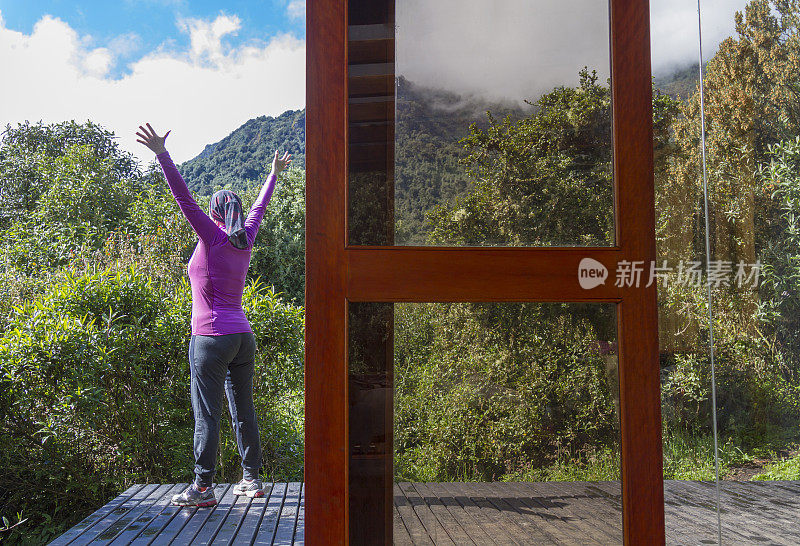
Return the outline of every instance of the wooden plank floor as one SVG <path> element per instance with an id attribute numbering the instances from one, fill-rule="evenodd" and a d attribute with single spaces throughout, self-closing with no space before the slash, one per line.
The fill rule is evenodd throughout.
<path id="1" fill-rule="evenodd" d="M 232 484 L 219 484 L 214 488 L 218 504 L 210 508 L 182 507 L 170 505 L 171 496 L 184 490 L 189 484 L 136 484 L 51 543 L 55 546 L 93 544 L 126 545 L 239 545 L 304 545 L 304 483 L 285 483 L 265 484 L 265 497 L 253 499 L 232 495 Z"/>
<path id="2" fill-rule="evenodd" d="M 581 545 L 622 544 L 620 483 L 616 482 L 560 482 L 430 483 L 402 482 L 394 487 L 394 544 L 401 545 Z M 137 545 L 239 545 L 299 545 L 304 543 L 304 483 L 267 483 L 267 496 L 259 499 L 232 496 L 231 484 L 216 485 L 217 507 L 201 509 L 172 506 L 169 501 L 172 494 L 182 491 L 188 484 L 136 484 L 50 544 L 58 546 L 86 544 Z M 723 482 L 721 491 L 723 544 L 800 545 L 800 482 L 775 482 Z M 666 543 L 673 545 L 717 544 L 716 491 L 713 482 L 666 481 L 665 490 Z"/>
<path id="3" fill-rule="evenodd" d="M 622 514 L 619 482 L 497 482 L 493 483 L 399 483 L 394 487 L 394 545 L 436 544 L 459 545 L 603 545 L 622 544 Z M 800 481 L 760 482 L 722 482 L 721 487 L 722 543 L 726 545 L 800 545 Z M 716 488 L 713 482 L 667 480 L 665 484 L 666 543 L 670 545 L 694 545 L 717 544 Z"/>

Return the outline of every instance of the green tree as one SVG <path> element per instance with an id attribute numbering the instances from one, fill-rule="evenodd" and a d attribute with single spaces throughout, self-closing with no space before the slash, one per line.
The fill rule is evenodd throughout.
<path id="1" fill-rule="evenodd" d="M 303 170 L 292 168 L 282 173 L 264 214 L 260 228 L 253 247 L 248 277 L 254 280 L 258 278 L 265 283 L 273 285 L 276 292 L 283 293 L 286 299 L 300 305 L 304 304 L 305 278 L 305 174 Z M 254 202 L 262 186 L 254 184 L 249 190 L 242 195 L 243 204 L 250 205 Z"/>
<path id="2" fill-rule="evenodd" d="M 534 114 L 515 122 L 508 116 L 498 122 L 489 114 L 490 126 L 484 130 L 473 124 L 469 135 L 462 141 L 468 154 L 464 161 L 473 182 L 468 195 L 452 204 L 439 205 L 429 216 L 430 242 L 434 244 L 479 245 L 609 245 L 613 243 L 613 221 L 610 96 L 609 87 L 598 85 L 596 73 L 583 69 L 578 87 L 560 87 L 536 100 Z"/>
<path id="3" fill-rule="evenodd" d="M 0 141 L 0 219 L 8 223 L 8 219 L 22 211 L 32 211 L 37 205 L 39 198 L 50 186 L 46 171 L 42 167 L 54 159 L 65 155 L 70 146 L 85 145 L 99 158 L 106 158 L 109 164 L 108 168 L 119 179 L 133 177 L 139 174 L 137 162 L 130 153 L 122 151 L 111 132 L 90 121 L 80 124 L 74 121 L 52 124 L 32 124 L 26 121 L 15 126 L 7 125 Z"/>
<path id="4" fill-rule="evenodd" d="M 706 66 L 705 93 L 706 150 L 709 190 L 711 259 L 752 264 L 780 221 L 780 213 L 758 176 L 760 166 L 769 161 L 769 146 L 800 131 L 800 29 L 799 25 L 800 5 L 796 0 L 751 0 L 743 11 L 735 14 L 736 35 L 725 39 Z M 681 108 L 673 126 L 678 151 L 673 157 L 669 172 L 658 191 L 659 235 L 660 254 L 673 260 L 703 258 L 702 173 L 700 133 L 700 98 L 698 89 Z M 739 312 L 753 329 L 757 297 L 752 289 L 742 289 L 728 294 L 741 302 Z"/>
<path id="5" fill-rule="evenodd" d="M 98 250 L 112 231 L 122 227 L 130 215 L 130 207 L 147 183 L 137 171 L 131 176 L 121 177 L 113 158 L 101 155 L 89 145 L 68 145 L 62 154 L 37 164 L 34 174 L 42 183 L 35 206 L 26 214 L 14 218 L 11 224 L 2 234 L 5 265 L 34 274 L 38 270 L 66 265 L 80 248 Z"/>

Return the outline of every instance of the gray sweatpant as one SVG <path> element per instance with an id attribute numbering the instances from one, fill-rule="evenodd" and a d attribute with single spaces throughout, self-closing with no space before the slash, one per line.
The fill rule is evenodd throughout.
<path id="1" fill-rule="evenodd" d="M 195 335 L 191 336 L 189 347 L 189 359 L 191 375 L 191 397 L 195 422 L 194 437 L 195 473 L 197 486 L 204 487 L 212 485 L 219 442 L 219 428 L 223 389 L 227 396 L 233 428 L 242 462 L 244 479 L 254 479 L 258 477 L 261 464 L 261 449 L 257 421 L 253 403 L 253 381 L 256 340 L 251 332 L 215 336 Z"/>

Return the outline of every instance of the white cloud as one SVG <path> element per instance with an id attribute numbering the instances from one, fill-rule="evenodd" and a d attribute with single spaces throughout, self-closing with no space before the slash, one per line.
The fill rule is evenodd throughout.
<path id="1" fill-rule="evenodd" d="M 116 56 L 127 56 L 139 51 L 141 39 L 139 35 L 133 32 L 128 33 L 117 36 L 109 42 L 108 47 Z"/>
<path id="2" fill-rule="evenodd" d="M 107 75 L 124 48 L 110 44 L 110 48 L 90 48 L 88 38 L 79 36 L 66 22 L 45 15 L 29 34 L 6 29 L 0 13 L 0 63 L 5 74 L 0 89 L 0 125 L 13 124 L 26 120 L 50 123 L 73 119 L 80 121 L 90 119 L 117 133 L 122 147 L 148 162 L 153 155 L 134 140 L 138 125 L 149 121 L 159 133 L 172 129 L 167 145 L 177 163 L 198 155 L 206 144 L 218 141 L 249 119 L 261 115 L 278 115 L 288 109 L 303 107 L 305 98 L 305 43 L 290 35 L 275 36 L 268 43 L 231 48 L 225 44 L 224 37 L 236 31 L 240 24 L 236 17 L 222 15 L 211 21 L 187 20 L 179 22 L 189 35 L 191 45 L 189 51 L 175 51 L 162 47 L 131 64 L 127 74 L 117 80 Z"/>
<path id="3" fill-rule="evenodd" d="M 505 0 L 494 2 L 479 0 L 397 0 L 396 70 L 411 80 L 464 93 L 475 93 L 510 99 L 532 98 L 559 85 L 578 83 L 578 70 L 585 66 L 596 69 L 602 79 L 608 78 L 610 61 L 608 1 L 566 0 Z M 697 0 L 651 0 L 651 36 L 653 69 L 658 72 L 695 62 L 698 57 Z M 722 39 L 733 33 L 734 11 L 743 9 L 747 0 L 702 0 L 705 58 L 712 56 Z"/>
<path id="4" fill-rule="evenodd" d="M 106 75 L 112 66 L 113 61 L 113 57 L 110 51 L 105 48 L 97 48 L 87 53 L 82 60 L 82 64 L 87 73 L 96 77 L 102 77 Z"/>
<path id="5" fill-rule="evenodd" d="M 287 12 L 288 16 L 292 19 L 301 19 L 305 17 L 306 9 L 306 0 L 291 0 L 287 7 Z"/>
<path id="6" fill-rule="evenodd" d="M 697 0 L 651 0 L 651 49 L 653 72 L 658 74 L 699 61 L 699 51 Z M 701 4 L 702 9 L 704 58 L 707 60 L 712 57 L 723 39 L 734 34 L 734 15 L 736 11 L 743 11 L 748 0 L 703 0 Z"/>
<path id="7" fill-rule="evenodd" d="M 534 97 L 558 85 L 577 83 L 579 70 L 586 65 L 597 70 L 601 78 L 607 78 L 609 71 L 609 27 L 601 22 L 608 19 L 608 4 L 603 2 L 580 0 L 538 1 L 524 0 L 504 0 L 500 2 L 487 2 L 483 0 L 398 0 L 396 5 L 397 33 L 395 45 L 397 72 L 411 80 L 435 86 L 443 86 L 461 93 L 473 93 L 518 100 Z"/>
<path id="8" fill-rule="evenodd" d="M 206 60 L 218 65 L 226 60 L 223 50 L 222 38 L 230 33 L 235 35 L 242 25 L 237 16 L 220 15 L 213 22 L 200 19 L 182 19 L 178 21 L 179 28 L 190 36 L 191 44 L 191 59 L 196 62 Z"/>

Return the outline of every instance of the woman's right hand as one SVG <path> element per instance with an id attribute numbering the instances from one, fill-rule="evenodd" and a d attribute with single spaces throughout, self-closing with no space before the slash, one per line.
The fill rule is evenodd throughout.
<path id="1" fill-rule="evenodd" d="M 139 128 L 141 132 L 136 132 L 137 137 L 141 137 L 136 141 L 146 146 L 157 155 L 166 152 L 165 141 L 170 132 L 169 130 L 163 137 L 158 136 L 152 128 L 148 122 L 146 129 L 140 125 Z"/>
<path id="2" fill-rule="evenodd" d="M 291 157 L 287 150 L 281 158 L 279 158 L 277 149 L 274 156 L 272 164 L 272 168 L 271 172 L 275 175 L 279 175 L 281 171 L 285 169 L 291 162 Z"/>

